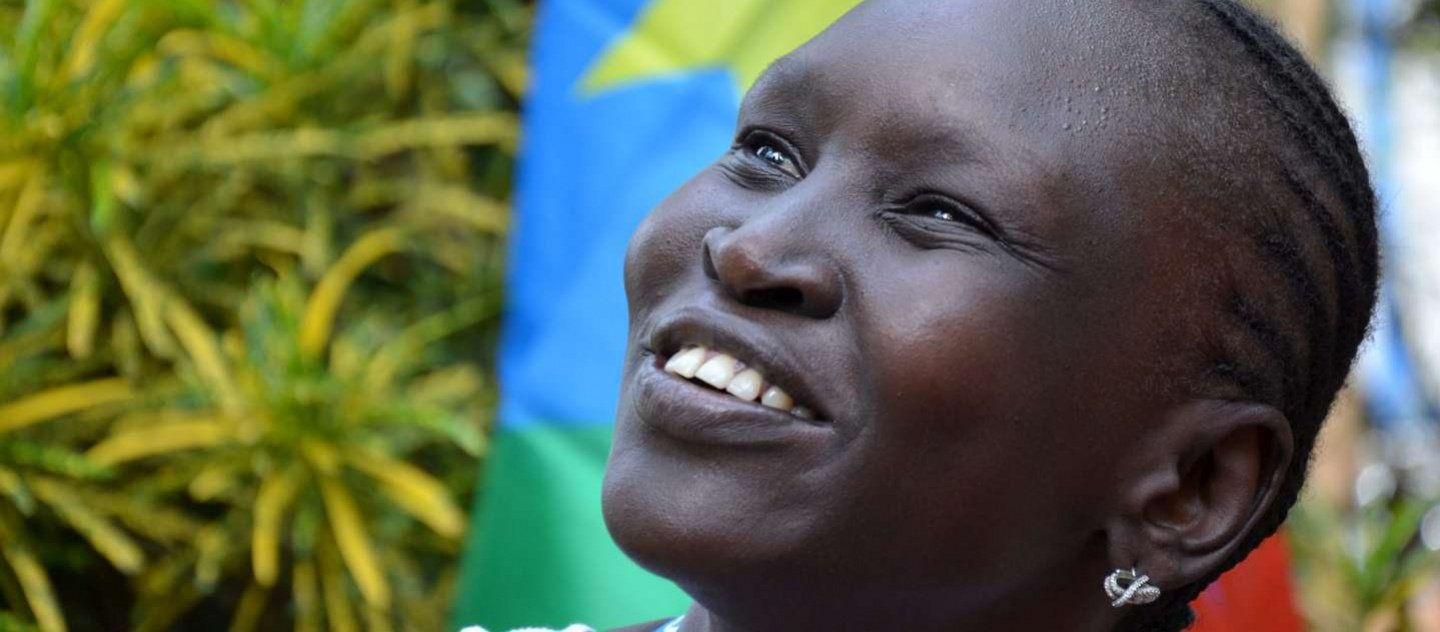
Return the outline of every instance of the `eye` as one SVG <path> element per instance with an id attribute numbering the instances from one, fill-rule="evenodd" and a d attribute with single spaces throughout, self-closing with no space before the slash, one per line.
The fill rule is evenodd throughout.
<path id="1" fill-rule="evenodd" d="M 933 208 L 929 211 L 929 215 L 934 218 L 945 221 L 957 221 L 956 215 L 950 210 L 943 208 Z"/>
<path id="2" fill-rule="evenodd" d="M 961 207 L 957 204 L 947 200 L 924 197 L 913 202 L 909 205 L 911 214 L 924 218 L 956 223 L 975 223 L 973 213 Z"/>
<path id="3" fill-rule="evenodd" d="M 762 130 L 757 130 L 744 135 L 741 142 L 737 145 L 737 149 L 748 157 L 757 160 L 762 168 L 773 173 L 778 173 L 796 180 L 802 179 L 805 174 L 805 169 L 791 145 L 773 134 Z"/>
<path id="4" fill-rule="evenodd" d="M 783 151 L 768 144 L 764 144 L 755 149 L 755 155 L 775 167 L 786 170 L 793 169 L 794 162 Z"/>
<path id="5" fill-rule="evenodd" d="M 927 194 L 916 197 L 902 207 L 902 212 L 910 217 L 937 225 L 941 223 L 963 226 L 995 239 L 999 239 L 1001 233 L 996 228 L 986 217 L 972 207 L 945 196 Z"/>

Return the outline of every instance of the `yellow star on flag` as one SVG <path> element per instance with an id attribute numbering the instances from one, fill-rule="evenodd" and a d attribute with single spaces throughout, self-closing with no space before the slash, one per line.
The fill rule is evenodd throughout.
<path id="1" fill-rule="evenodd" d="M 656 0 L 643 11 L 631 29 L 613 41 L 587 72 L 580 85 L 583 94 L 592 95 L 620 87 L 697 70 L 722 68 L 730 71 L 741 94 L 751 86 L 770 63 L 812 38 L 857 4 L 861 0 Z"/>

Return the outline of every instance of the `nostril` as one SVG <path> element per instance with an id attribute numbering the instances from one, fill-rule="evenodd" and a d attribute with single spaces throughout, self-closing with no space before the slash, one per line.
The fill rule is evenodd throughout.
<path id="1" fill-rule="evenodd" d="M 703 272 L 707 278 L 718 281 L 720 278 L 719 272 L 716 266 L 710 243 L 712 236 L 716 233 L 713 230 L 707 234 L 702 242 L 702 249 L 701 260 Z"/>
<path id="2" fill-rule="evenodd" d="M 773 233 L 757 230 L 747 230 L 748 226 L 737 229 L 718 227 L 707 232 L 701 243 L 701 262 L 704 275 L 733 300 L 753 308 L 766 309 L 813 318 L 827 318 L 836 313 L 842 303 L 843 283 L 836 268 L 826 265 L 822 254 L 795 248 L 789 239 L 777 239 Z"/>
<path id="3" fill-rule="evenodd" d="M 805 298 L 801 291 L 792 287 L 778 287 L 774 288 L 761 288 L 744 291 L 741 301 L 746 304 L 756 307 L 788 312 L 798 312 L 804 308 Z"/>

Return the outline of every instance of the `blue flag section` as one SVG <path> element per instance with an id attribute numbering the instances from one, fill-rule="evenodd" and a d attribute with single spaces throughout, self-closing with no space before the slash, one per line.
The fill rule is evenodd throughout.
<path id="1" fill-rule="evenodd" d="M 689 602 L 677 589 L 635 567 L 615 547 L 604 530 L 599 507 L 600 486 L 615 413 L 627 325 L 622 280 L 623 255 L 631 233 L 648 211 L 678 186 L 729 148 L 740 96 L 769 63 L 820 31 L 859 0 L 552 0 L 540 4 L 519 177 L 515 229 L 511 242 L 508 304 L 500 358 L 502 405 L 464 562 L 453 623 L 497 629 L 581 622 L 601 628 L 680 614 Z"/>

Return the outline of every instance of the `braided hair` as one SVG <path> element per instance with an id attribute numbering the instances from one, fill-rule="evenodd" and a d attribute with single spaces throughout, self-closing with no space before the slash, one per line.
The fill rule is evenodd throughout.
<path id="1" fill-rule="evenodd" d="M 1231 266 L 1220 303 L 1222 335 L 1216 335 L 1203 351 L 1208 380 L 1228 382 L 1246 398 L 1272 404 L 1285 415 L 1292 427 L 1295 455 L 1281 481 L 1275 501 L 1229 559 L 1198 582 L 1173 590 L 1161 603 L 1136 613 L 1125 629 L 1165 631 L 1182 630 L 1194 620 L 1187 604 L 1225 571 L 1237 564 L 1282 524 L 1299 495 L 1319 431 L 1368 332 L 1376 298 L 1379 270 L 1376 195 L 1353 129 L 1320 76 L 1272 24 L 1235 0 L 1182 0 L 1199 5 L 1191 36 L 1210 41 L 1222 33 L 1235 52 L 1225 60 L 1239 63 L 1244 78 L 1242 99 L 1257 107 L 1239 113 L 1270 122 L 1265 135 L 1269 207 L 1250 214 L 1244 230 L 1251 259 L 1259 264 L 1239 275 Z"/>

